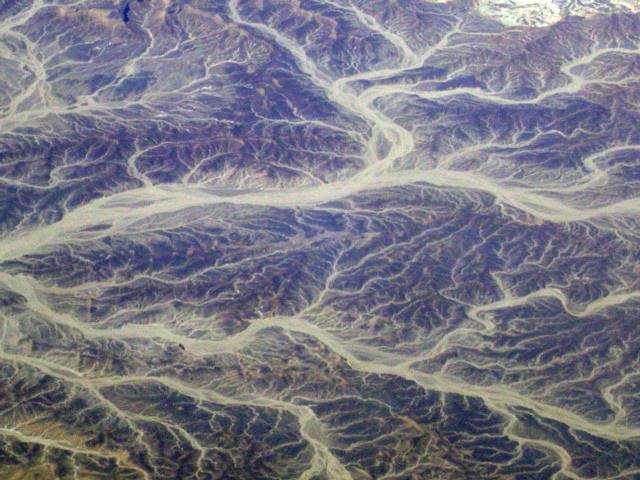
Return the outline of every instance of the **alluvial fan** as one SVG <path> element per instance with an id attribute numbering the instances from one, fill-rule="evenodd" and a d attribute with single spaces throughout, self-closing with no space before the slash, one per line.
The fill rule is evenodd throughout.
<path id="1" fill-rule="evenodd" d="M 478 0 L 0 0 L 0 479 L 273 480 L 640 479 L 640 14 L 637 0 Z"/>

